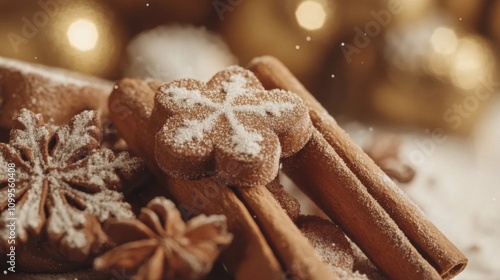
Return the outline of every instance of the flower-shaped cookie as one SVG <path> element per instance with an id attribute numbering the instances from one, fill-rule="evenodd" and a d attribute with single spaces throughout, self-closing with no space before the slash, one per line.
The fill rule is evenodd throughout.
<path id="1" fill-rule="evenodd" d="M 189 79 L 178 80 L 161 86 L 155 97 L 155 105 L 152 117 L 153 125 L 156 131 L 155 157 L 160 167 L 168 174 L 176 178 L 193 179 L 216 175 L 230 185 L 241 186 L 254 186 L 268 183 L 277 175 L 280 157 L 290 156 L 302 148 L 310 137 L 312 129 L 307 108 L 302 100 L 295 94 L 281 90 L 265 90 L 253 73 L 240 67 L 232 66 L 218 73 L 207 83 Z"/>

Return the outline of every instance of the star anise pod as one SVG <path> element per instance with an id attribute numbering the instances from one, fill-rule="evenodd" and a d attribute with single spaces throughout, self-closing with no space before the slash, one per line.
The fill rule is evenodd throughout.
<path id="1" fill-rule="evenodd" d="M 0 143 L 0 220 L 15 222 L 15 244 L 10 244 L 16 246 L 27 242 L 32 237 L 46 236 L 53 248 L 67 260 L 81 262 L 100 252 L 109 241 L 101 228 L 101 223 L 110 217 L 129 218 L 134 216 L 128 203 L 124 202 L 122 192 L 144 166 L 141 159 L 131 157 L 127 152 L 116 154 L 100 145 L 102 136 L 97 111 L 84 111 L 73 117 L 68 125 L 60 127 L 44 124 L 42 116 L 23 108 L 14 123 L 10 135 L 9 144 Z M 10 231 L 8 223 L 2 222 L 0 226 L 0 244 L 7 244 Z M 9 177 L 15 178 L 14 186 L 10 185 Z M 8 172 L 7 166 L 14 167 Z"/>
<path id="2" fill-rule="evenodd" d="M 146 207 L 142 209 L 138 219 L 129 219 L 125 220 L 111 219 L 106 222 L 105 230 L 108 235 L 118 246 L 94 260 L 94 269 L 101 271 L 125 271 L 130 275 L 134 275 L 133 279 L 149 280 L 162 279 L 199 279 L 209 273 L 221 250 L 227 246 L 232 240 L 232 235 L 227 232 L 226 217 L 221 215 L 206 216 L 202 215 L 195 217 L 186 223 L 182 219 L 181 214 L 171 201 L 162 197 L 157 197 L 148 203 Z"/>

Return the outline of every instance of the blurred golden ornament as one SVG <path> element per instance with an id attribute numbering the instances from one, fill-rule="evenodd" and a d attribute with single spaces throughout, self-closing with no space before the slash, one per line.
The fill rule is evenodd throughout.
<path id="1" fill-rule="evenodd" d="M 371 97 L 371 102 L 374 111 L 392 120 L 416 124 L 428 127 L 439 127 L 455 133 L 468 133 L 488 103 L 490 96 L 494 94 L 494 82 L 492 78 L 497 68 L 491 46 L 484 39 L 467 33 L 460 29 L 455 29 L 453 25 L 434 21 L 430 24 L 423 21 L 421 27 L 428 30 L 406 30 L 392 38 L 393 42 L 388 42 L 387 56 L 387 75 L 381 78 Z M 413 36 L 420 31 L 421 39 L 411 44 L 402 44 L 408 36 Z"/>

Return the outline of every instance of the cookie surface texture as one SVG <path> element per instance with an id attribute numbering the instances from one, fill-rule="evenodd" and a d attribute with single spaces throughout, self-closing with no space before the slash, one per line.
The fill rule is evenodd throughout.
<path id="1" fill-rule="evenodd" d="M 310 137 L 312 129 L 307 108 L 301 99 L 293 93 L 282 90 L 265 90 L 253 73 L 241 67 L 231 66 L 215 75 L 208 83 L 190 79 L 177 80 L 160 87 L 155 97 L 155 105 L 152 117 L 156 132 L 155 156 L 158 163 L 165 173 L 173 177 L 187 179 L 197 179 L 210 176 L 217 176 L 229 185 L 240 186 L 253 186 L 269 183 L 278 173 L 280 157 L 287 157 L 295 153 L 303 147 Z"/>

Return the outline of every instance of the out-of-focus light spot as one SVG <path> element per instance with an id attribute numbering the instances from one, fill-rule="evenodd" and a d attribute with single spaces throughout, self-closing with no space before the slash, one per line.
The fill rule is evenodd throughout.
<path id="1" fill-rule="evenodd" d="M 487 73 L 491 71 L 491 62 L 486 49 L 477 38 L 463 38 L 458 41 L 457 48 L 455 52 L 451 66 L 452 81 L 457 86 L 464 89 L 472 89 L 479 85 L 480 81 L 485 78 Z"/>
<path id="2" fill-rule="evenodd" d="M 71 23 L 67 31 L 67 36 L 71 46 L 81 51 L 88 51 L 94 49 L 96 46 L 99 36 L 96 25 L 92 22 L 88 20 L 84 19 L 79 19 Z"/>
<path id="3" fill-rule="evenodd" d="M 296 45 L 295 48 L 295 49 L 299 50 L 297 49 L 300 49 L 300 46 L 298 45 Z"/>
<path id="4" fill-rule="evenodd" d="M 446 55 L 450 54 L 454 52 L 457 46 L 457 39 L 456 35 L 454 31 L 448 28 L 442 27 L 438 27 L 433 33 L 431 37 L 431 43 L 433 48 L 435 52 Z"/>
<path id="5" fill-rule="evenodd" d="M 307 36 L 306 39 L 306 41 L 311 41 L 311 37 L 309 36 Z"/>
<path id="6" fill-rule="evenodd" d="M 331 78 L 334 78 L 336 76 L 333 74 L 332 73 Z"/>
<path id="7" fill-rule="evenodd" d="M 321 28 L 325 23 L 327 14 L 326 13 L 325 8 L 323 4 L 319 2 L 310 0 L 306 0 L 299 4 L 295 12 L 296 19 L 299 25 L 303 28 L 309 30 L 316 30 Z"/>
<path id="8" fill-rule="evenodd" d="M 343 42 L 342 41 L 341 46 L 345 46 L 345 43 Z"/>

